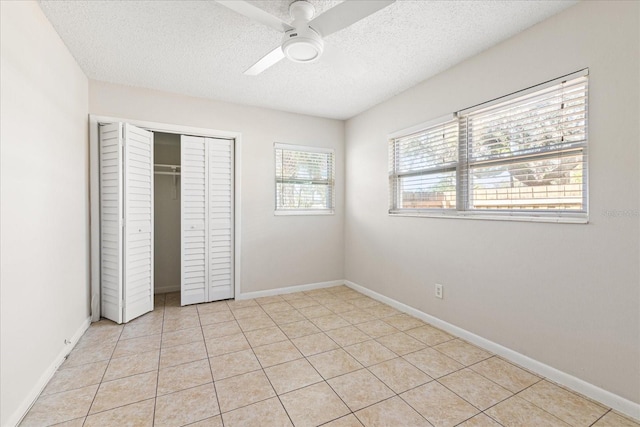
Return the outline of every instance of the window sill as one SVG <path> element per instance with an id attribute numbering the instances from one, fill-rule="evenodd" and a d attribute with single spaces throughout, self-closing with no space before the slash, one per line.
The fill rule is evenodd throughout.
<path id="1" fill-rule="evenodd" d="M 514 213 L 505 214 L 470 212 L 460 212 L 456 211 L 444 212 L 431 212 L 423 211 L 419 212 L 403 211 L 390 211 L 388 216 L 395 217 L 417 217 L 436 218 L 459 219 L 490 220 L 488 221 L 509 221 L 532 222 L 557 223 L 572 224 L 587 224 L 589 221 L 588 215 L 578 216 L 539 215 L 523 214 L 512 214 Z"/>
<path id="2" fill-rule="evenodd" d="M 278 210 L 274 211 L 274 216 L 319 216 L 334 215 L 336 211 L 332 210 Z"/>

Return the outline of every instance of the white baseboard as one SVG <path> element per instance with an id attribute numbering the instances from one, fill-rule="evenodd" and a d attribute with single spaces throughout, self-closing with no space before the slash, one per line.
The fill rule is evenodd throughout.
<path id="1" fill-rule="evenodd" d="M 153 288 L 153 293 L 156 294 L 167 294 L 170 292 L 180 292 L 180 286 L 157 286 Z"/>
<path id="2" fill-rule="evenodd" d="M 53 376 L 55 372 L 75 346 L 84 333 L 89 327 L 91 323 L 91 316 L 89 316 L 76 331 L 71 338 L 71 342 L 66 345 L 55 358 L 51 364 L 42 374 L 34 386 L 18 408 L 8 419 L 5 427 L 18 425 L 30 409 Z"/>
<path id="3" fill-rule="evenodd" d="M 236 299 L 241 300 L 251 299 L 261 297 L 272 296 L 297 292 L 343 285 L 346 281 L 342 280 L 332 280 L 334 281 L 321 282 L 308 284 L 296 285 L 260 291 L 248 292 L 244 292 L 239 294 Z"/>
<path id="4" fill-rule="evenodd" d="M 154 294 L 158 294 L 174 292 L 180 292 L 181 290 L 180 286 L 162 286 L 158 287 L 154 287 Z"/>
<path id="5" fill-rule="evenodd" d="M 631 401 L 594 385 L 529 357 L 456 326 L 388 297 L 349 281 L 345 280 L 344 284 L 351 288 L 401 311 L 411 315 L 431 324 L 443 330 L 489 351 L 564 386 L 614 409 L 619 412 L 636 419 L 640 419 L 640 404 Z"/>

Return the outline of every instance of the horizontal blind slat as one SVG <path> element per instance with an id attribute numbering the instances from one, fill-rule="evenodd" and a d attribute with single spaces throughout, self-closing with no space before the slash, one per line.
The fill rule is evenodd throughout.
<path id="1" fill-rule="evenodd" d="M 425 212 L 444 209 L 497 211 L 508 210 L 528 213 L 540 211 L 568 215 L 575 212 L 586 213 L 587 187 L 588 75 L 582 74 L 543 84 L 539 89 L 529 88 L 520 95 L 514 94 L 457 113 L 457 119 L 445 121 L 416 132 L 414 126 L 410 134 L 391 137 L 389 147 L 389 178 L 390 212 Z"/>
<path id="2" fill-rule="evenodd" d="M 468 150 L 468 209 L 472 210 L 585 211 L 586 189 L 586 165 L 588 77 L 580 77 L 551 87 L 465 114 L 461 123 L 461 137 L 465 139 Z"/>
<path id="3" fill-rule="evenodd" d="M 315 151 L 310 147 L 310 151 L 302 151 L 302 149 L 287 149 L 278 144 L 275 149 L 276 169 L 276 210 L 286 210 L 333 209 L 334 201 L 334 155 L 332 151 Z"/>
<path id="4" fill-rule="evenodd" d="M 390 181 L 390 209 L 449 208 L 454 208 L 456 204 L 456 172 L 458 161 L 458 125 L 457 120 L 447 120 L 446 122 L 431 126 L 421 131 L 408 135 L 395 138 L 390 141 L 389 159 Z"/>

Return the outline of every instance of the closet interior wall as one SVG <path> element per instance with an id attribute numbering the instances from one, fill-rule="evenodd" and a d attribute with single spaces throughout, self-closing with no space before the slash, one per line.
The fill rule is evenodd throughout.
<path id="1" fill-rule="evenodd" d="M 165 165 L 180 165 L 180 135 L 167 133 L 154 132 L 154 164 L 159 166 L 154 167 L 154 235 L 155 239 L 154 250 L 155 255 L 154 264 L 154 293 L 179 292 L 181 280 L 181 255 L 180 251 L 181 237 L 180 181 L 179 168 L 175 177 L 171 168 Z"/>

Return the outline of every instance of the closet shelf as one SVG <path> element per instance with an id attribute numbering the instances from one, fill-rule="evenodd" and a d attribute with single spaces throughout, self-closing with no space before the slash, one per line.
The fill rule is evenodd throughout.
<path id="1" fill-rule="evenodd" d="M 168 164 L 154 164 L 154 174 L 163 175 L 174 175 L 172 176 L 180 175 L 180 165 Z"/>

